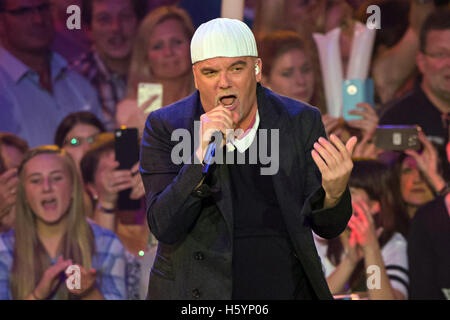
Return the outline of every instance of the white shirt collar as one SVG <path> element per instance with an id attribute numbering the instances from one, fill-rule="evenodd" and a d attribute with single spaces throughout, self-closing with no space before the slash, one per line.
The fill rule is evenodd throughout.
<path id="1" fill-rule="evenodd" d="M 230 152 L 234 151 L 237 148 L 240 153 L 243 153 L 250 147 L 256 136 L 257 130 L 258 129 L 260 120 L 259 116 L 259 112 L 258 109 L 255 116 L 255 120 L 253 125 L 252 128 L 248 129 L 244 136 L 240 139 L 233 139 L 226 144 L 227 151 Z"/>

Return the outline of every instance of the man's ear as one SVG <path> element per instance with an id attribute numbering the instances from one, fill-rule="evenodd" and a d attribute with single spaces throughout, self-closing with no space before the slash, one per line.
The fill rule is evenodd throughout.
<path id="1" fill-rule="evenodd" d="M 257 58 L 255 62 L 255 72 L 256 80 L 257 82 L 261 82 L 262 78 L 262 60 L 259 58 Z"/>
<path id="2" fill-rule="evenodd" d="M 194 81 L 195 88 L 198 90 L 198 88 L 196 78 L 196 69 L 195 65 L 192 65 L 192 70 Z"/>

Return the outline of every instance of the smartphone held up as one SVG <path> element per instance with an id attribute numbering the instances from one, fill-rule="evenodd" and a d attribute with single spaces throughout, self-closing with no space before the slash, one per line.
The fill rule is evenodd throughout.
<path id="1" fill-rule="evenodd" d="M 116 159 L 119 163 L 119 169 L 131 169 L 139 160 L 139 137 L 137 128 L 129 128 L 123 127 L 120 129 L 115 129 L 115 147 Z M 118 210 L 138 210 L 141 204 L 140 200 L 136 200 L 130 199 L 132 188 L 119 192 L 118 203 Z M 134 173 L 139 175 L 139 172 Z"/>
<path id="2" fill-rule="evenodd" d="M 162 84 L 158 83 L 139 83 L 138 88 L 138 106 L 141 108 L 145 108 L 143 113 L 149 114 L 149 113 L 158 109 L 162 107 L 163 88 Z"/>

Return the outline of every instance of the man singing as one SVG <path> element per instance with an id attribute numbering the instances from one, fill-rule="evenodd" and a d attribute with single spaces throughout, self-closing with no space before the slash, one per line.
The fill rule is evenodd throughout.
<path id="1" fill-rule="evenodd" d="M 260 85 L 262 65 L 251 30 L 242 21 L 220 18 L 203 24 L 196 30 L 191 43 L 191 54 L 196 92 L 183 100 L 150 114 L 147 120 L 141 149 L 141 171 L 147 195 L 147 212 L 150 229 L 159 241 L 158 252 L 150 275 L 148 299 L 332 299 L 323 274 L 320 261 L 313 240 L 312 231 L 327 239 L 337 237 L 345 228 L 352 212 L 350 195 L 347 184 L 353 166 L 351 156 L 357 139 L 353 136 L 345 145 L 333 134 L 327 141 L 319 110 L 303 103 L 276 94 Z M 189 161 L 178 166 L 171 158 L 172 150 L 178 141 L 172 141 L 172 131 L 185 128 L 198 143 L 193 142 Z M 220 148 L 226 155 L 226 163 L 215 163 L 205 175 L 202 164 L 213 133 L 223 132 L 223 140 Z M 260 149 L 266 149 L 279 159 L 279 168 L 275 174 L 263 175 L 261 169 L 267 165 L 261 157 Z M 266 139 L 257 142 L 261 131 L 277 133 L 278 140 Z M 200 121 L 199 135 L 194 134 L 194 121 Z M 229 137 L 230 129 L 242 133 L 234 139 Z M 227 161 L 245 156 L 245 163 Z"/>

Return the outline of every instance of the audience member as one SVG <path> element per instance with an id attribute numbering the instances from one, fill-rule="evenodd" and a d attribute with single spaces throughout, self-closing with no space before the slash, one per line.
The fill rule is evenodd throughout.
<path id="1" fill-rule="evenodd" d="M 409 220 L 406 211 L 398 201 L 397 191 L 393 186 L 392 178 L 388 167 L 380 162 L 373 160 L 355 161 L 349 183 L 354 211 L 349 223 L 349 229 L 339 237 L 328 242 L 316 236 L 316 244 L 321 258 L 328 284 L 332 293 L 337 294 L 352 292 L 363 292 L 367 291 L 369 299 L 406 299 L 408 295 L 408 270 L 406 234 Z M 379 272 L 378 285 L 366 286 L 368 275 L 373 272 L 369 268 L 376 266 Z"/>
<path id="2" fill-rule="evenodd" d="M 159 83 L 163 85 L 162 106 L 167 106 L 191 94 L 194 90 L 194 85 L 191 67 L 190 52 L 190 40 L 194 31 L 191 20 L 186 12 L 180 8 L 170 7 L 160 7 L 150 13 L 143 21 L 139 29 L 133 51 L 129 75 L 127 98 L 117 106 L 116 122 L 117 126 L 138 127 L 141 134 L 147 117 L 144 111 L 158 96 L 152 96 L 147 102 L 138 107 L 138 86 L 140 82 Z"/>
<path id="3" fill-rule="evenodd" d="M 145 294 L 142 289 L 148 286 L 148 281 L 143 284 L 143 280 L 149 278 L 141 275 L 141 270 L 148 271 L 148 264 L 152 265 L 153 260 L 148 261 L 149 256 L 147 241 L 151 240 L 151 248 L 156 245 L 147 225 L 144 204 L 139 211 L 119 211 L 117 207 L 118 192 L 132 187 L 130 199 L 142 199 L 144 192 L 142 180 L 139 174 L 132 174 L 138 171 L 138 163 L 130 170 L 116 170 L 119 163 L 115 160 L 114 137 L 113 133 L 101 133 L 81 161 L 81 169 L 85 185 L 95 204 L 94 218 L 100 225 L 116 232 L 127 249 L 127 273 L 133 275 L 127 279 L 130 299 L 145 299 Z M 142 251 L 146 254 L 145 259 L 138 255 Z"/>
<path id="4" fill-rule="evenodd" d="M 324 113 L 326 113 L 326 107 L 323 100 L 323 93 L 320 87 L 319 72 L 318 66 L 313 63 L 313 53 L 299 34 L 293 31 L 285 30 L 280 30 L 263 36 L 258 42 L 258 53 L 260 57 L 264 62 L 262 70 L 262 84 L 279 94 L 308 103 L 319 108 Z"/>
<path id="5" fill-rule="evenodd" d="M 325 33 L 337 27 L 341 27 L 340 42 L 340 49 L 344 72 L 349 59 L 355 21 L 352 16 L 353 14 L 353 9 L 346 1 L 336 0 L 308 0 L 304 1 L 292 0 L 270 0 L 257 3 L 255 20 L 253 28 L 254 33 L 259 37 L 277 30 L 284 29 L 294 30 L 300 34 L 306 41 L 313 42 L 312 34 L 315 32 Z"/>
<path id="6" fill-rule="evenodd" d="M 408 254 L 410 269 L 410 299 L 450 299 L 450 264 L 450 252 L 447 248 L 447 244 L 450 243 L 450 190 L 447 184 L 436 199 L 418 209 L 412 221 L 408 237 Z M 450 152 L 447 155 L 447 162 L 450 162 Z M 450 143 L 447 143 L 447 149 L 450 150 Z"/>
<path id="7" fill-rule="evenodd" d="M 82 174 L 85 186 L 93 201 L 95 207 L 94 216 L 95 221 L 102 226 L 111 230 L 116 231 L 118 222 L 116 218 L 116 213 L 118 212 L 117 201 L 119 192 L 131 188 L 130 199 L 137 200 L 142 198 L 145 193 L 141 177 L 138 173 L 138 163 L 135 164 L 131 170 L 118 169 L 119 163 L 115 158 L 115 151 L 114 134 L 110 133 L 101 133 L 83 157 L 80 164 Z M 132 216 L 140 220 L 133 223 L 136 225 L 142 225 L 146 215 L 140 212 L 136 213 L 127 212 L 128 216 Z M 133 240 L 136 244 L 142 238 L 147 239 L 147 234 L 135 235 Z M 129 249 L 137 255 L 140 249 L 132 247 Z M 122 240 L 127 247 L 128 242 Z"/>
<path id="8" fill-rule="evenodd" d="M 66 116 L 57 128 L 54 139 L 54 144 L 66 150 L 72 157 L 76 163 L 79 170 L 81 160 L 85 153 L 89 150 L 90 146 L 95 140 L 98 135 L 106 131 L 104 126 L 100 120 L 93 114 L 89 112 L 82 111 L 73 113 Z"/>
<path id="9" fill-rule="evenodd" d="M 13 133 L 27 141 L 31 147 L 51 143 L 57 125 L 69 113 L 81 110 L 92 111 L 100 116 L 100 109 L 96 93 L 86 80 L 79 75 L 66 69 L 67 63 L 62 57 L 49 50 L 54 36 L 54 30 L 50 0 L 0 0 L 0 39 L 3 46 L 0 50 L 0 107 L 2 114 L 0 121 L 0 130 Z"/>
<path id="10" fill-rule="evenodd" d="M 401 192 L 401 198 L 405 204 L 410 218 L 413 218 L 416 212 L 419 207 L 434 199 L 436 195 L 441 195 L 446 189 L 446 183 L 443 177 L 442 165 L 435 149 L 430 141 L 426 137 L 424 133 L 419 133 L 419 139 L 424 147 L 421 153 L 411 150 L 407 150 L 398 156 L 393 165 L 393 172 L 398 181 Z"/>
<path id="11" fill-rule="evenodd" d="M 16 206 L 16 221 L 14 229 L 0 235 L 0 299 L 27 299 L 31 300 L 54 299 L 126 299 L 124 247 L 113 233 L 87 220 L 83 212 L 82 183 L 72 159 L 66 152 L 55 146 L 43 146 L 31 150 L 26 154 L 18 172 L 19 178 Z M 77 265 L 81 273 L 81 289 L 69 289 L 64 281 L 64 271 L 71 265 Z"/>
<path id="12" fill-rule="evenodd" d="M 412 221 L 408 239 L 408 254 L 410 269 L 410 298 L 424 300 L 439 300 L 450 299 L 450 252 L 447 247 L 450 242 L 450 193 L 439 197 L 417 210 L 417 212 Z"/>
<path id="13" fill-rule="evenodd" d="M 380 16 L 381 29 L 377 30 L 372 61 L 372 77 L 374 80 L 377 96 L 382 104 L 387 103 L 393 99 L 400 97 L 405 93 L 413 89 L 414 85 L 414 79 L 417 75 L 416 60 L 416 56 L 419 49 L 419 34 L 422 25 L 427 16 L 436 9 L 432 1 L 387 0 L 367 0 L 365 4 L 360 7 L 358 17 L 366 21 L 368 16 L 367 11 L 367 7 L 373 5 L 377 5 L 382 13 Z"/>
<path id="14" fill-rule="evenodd" d="M 444 171 L 444 176 L 448 181 L 450 176 L 447 162 L 445 160 L 445 147 L 448 141 L 449 133 L 450 105 L 450 9 L 442 9 L 431 14 L 425 21 L 421 29 L 419 49 L 416 61 L 422 77 L 421 81 L 416 85 L 411 93 L 385 107 L 385 112 L 381 115 L 380 124 L 399 125 L 419 125 L 428 137 L 436 146 L 442 162 Z"/>
<path id="15" fill-rule="evenodd" d="M 24 156 L 28 149 L 27 143 L 23 140 L 9 133 L 0 133 L 0 233 L 8 230 L 13 227 L 15 219 L 15 206 L 18 179 L 17 174 L 17 170 Z"/>
<path id="16" fill-rule="evenodd" d="M 131 56 L 132 47 L 140 18 L 144 11 L 140 0 L 83 0 L 83 25 L 87 28 L 89 37 L 92 42 L 92 49 L 73 63 L 73 67 L 90 81 L 96 89 L 100 100 L 105 126 L 110 132 L 114 127 L 114 119 L 117 103 L 125 98 L 127 77 Z"/>

